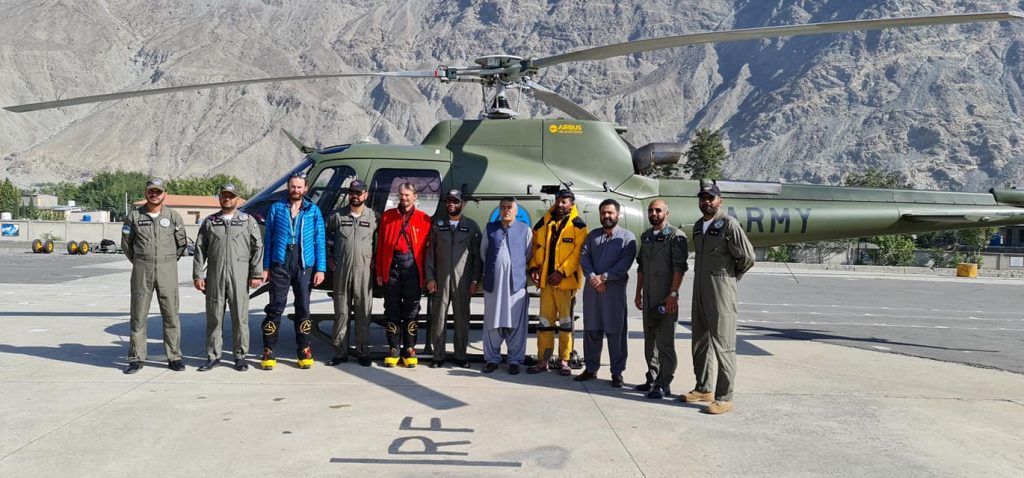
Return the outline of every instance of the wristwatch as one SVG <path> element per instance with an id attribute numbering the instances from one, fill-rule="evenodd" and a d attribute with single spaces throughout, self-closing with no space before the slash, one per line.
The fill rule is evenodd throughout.
<path id="1" fill-rule="evenodd" d="M 671 291 L 669 295 L 670 297 L 674 298 L 678 298 L 679 295 L 677 291 Z"/>

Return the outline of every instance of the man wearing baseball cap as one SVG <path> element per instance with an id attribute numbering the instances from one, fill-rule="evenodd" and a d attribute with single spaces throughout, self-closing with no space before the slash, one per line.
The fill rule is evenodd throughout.
<path id="1" fill-rule="evenodd" d="M 432 368 L 442 367 L 446 359 L 446 320 L 449 303 L 452 307 L 454 323 L 454 340 L 453 347 L 455 363 L 462 368 L 468 368 L 470 364 L 467 358 L 469 330 L 470 298 L 476 291 L 481 270 L 480 250 L 481 230 L 475 221 L 462 215 L 463 201 L 461 191 L 453 189 L 444 198 L 445 210 L 433 218 L 428 240 L 425 261 L 426 289 L 433 297 L 430 313 L 430 338 L 433 349 Z"/>
<path id="2" fill-rule="evenodd" d="M 717 183 L 704 179 L 698 192 L 698 204 L 703 216 L 694 223 L 692 234 L 695 253 L 694 272 L 694 286 L 692 298 L 692 353 L 696 384 L 693 390 L 679 397 L 684 402 L 712 402 L 703 410 L 706 414 L 721 414 L 733 410 L 733 386 L 736 370 L 736 356 L 735 352 L 737 311 L 736 296 L 738 281 L 754 264 L 754 250 L 740 223 L 722 210 L 722 193 Z M 717 365 L 717 377 L 714 392 L 710 387 L 711 380 L 708 362 L 713 352 Z"/>
<path id="3" fill-rule="evenodd" d="M 163 339 L 169 369 L 180 372 L 185 369 L 180 350 L 180 330 L 177 261 L 185 253 L 187 240 L 182 218 L 176 211 L 162 206 L 167 193 L 165 182 L 162 178 L 152 178 L 146 183 L 145 204 L 127 213 L 122 227 L 121 248 L 132 265 L 130 312 L 130 344 L 126 374 L 134 374 L 141 369 L 146 358 L 147 346 L 147 323 L 153 292 L 156 292 L 163 323 Z"/>
<path id="4" fill-rule="evenodd" d="M 234 369 L 244 372 L 248 367 L 245 357 L 249 347 L 249 289 L 258 287 L 262 281 L 263 263 L 263 242 L 258 222 L 246 213 L 236 210 L 241 203 L 236 186 L 230 182 L 220 186 L 218 198 L 221 207 L 220 211 L 205 218 L 200 227 L 195 244 L 193 267 L 193 279 L 195 288 L 205 294 L 207 325 L 207 361 L 197 369 L 206 372 L 220 363 L 223 342 L 222 330 L 225 308 L 229 306 L 232 318 Z"/>
<path id="5" fill-rule="evenodd" d="M 367 186 L 363 180 L 353 179 L 348 186 L 348 205 L 332 212 L 328 217 L 326 233 L 327 247 L 329 252 L 328 267 L 333 273 L 333 296 L 335 315 L 335 325 L 332 336 L 332 343 L 335 348 L 335 354 L 326 364 L 333 366 L 349 361 L 349 320 L 353 315 L 355 320 L 355 351 L 361 366 L 371 366 L 368 347 L 368 339 L 372 308 L 372 290 L 371 286 L 373 261 L 379 216 L 375 211 L 365 205 L 368 195 Z"/>

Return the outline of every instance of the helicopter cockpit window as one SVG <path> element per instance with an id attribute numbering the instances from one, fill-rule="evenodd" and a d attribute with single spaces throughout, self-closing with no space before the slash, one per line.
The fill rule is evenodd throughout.
<path id="1" fill-rule="evenodd" d="M 322 169 L 315 178 L 309 177 L 309 188 L 306 196 L 314 203 L 320 206 L 325 215 L 343 203 L 339 204 L 347 194 L 347 186 L 356 176 L 355 171 L 349 165 Z"/>
<path id="2" fill-rule="evenodd" d="M 440 200 L 442 182 L 439 173 L 433 170 L 389 169 L 381 169 L 376 172 L 370 187 L 370 202 L 373 209 L 380 213 L 387 209 L 397 207 L 399 185 L 406 182 L 413 184 L 417 191 L 417 208 L 431 215 L 436 211 Z"/>

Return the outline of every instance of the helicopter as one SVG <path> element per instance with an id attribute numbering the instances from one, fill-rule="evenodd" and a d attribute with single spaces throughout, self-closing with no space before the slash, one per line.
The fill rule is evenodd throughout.
<path id="1" fill-rule="evenodd" d="M 581 217 L 590 224 L 599 224 L 597 206 L 603 199 L 614 198 L 623 206 L 620 224 L 638 234 L 646 227 L 645 204 L 655 198 L 666 200 L 678 226 L 698 216 L 695 198 L 698 180 L 656 179 L 642 174 L 653 166 L 678 164 L 686 146 L 679 143 L 652 143 L 636 148 L 623 137 L 628 129 L 599 119 L 594 114 L 533 80 L 543 68 L 571 62 L 594 61 L 655 50 L 709 43 L 914 26 L 1020 20 L 1021 12 L 989 12 L 844 21 L 706 32 L 623 42 L 539 58 L 501 54 L 478 57 L 471 65 L 440 65 L 432 70 L 343 73 L 249 79 L 112 93 L 5 107 L 9 111 L 20 113 L 142 96 L 221 87 L 330 78 L 375 77 L 479 84 L 483 94 L 483 118 L 442 120 L 415 146 L 354 143 L 317 149 L 305 145 L 292 134 L 284 132 L 305 157 L 299 165 L 276 180 L 243 207 L 260 218 L 272 202 L 284 198 L 283 186 L 292 174 L 306 174 L 310 198 L 326 214 L 346 204 L 348 183 L 355 178 L 364 179 L 370 186 L 369 205 L 379 213 L 397 204 L 397 185 L 408 182 L 416 185 L 420 210 L 438 212 L 444 192 L 459 189 L 467 202 L 462 213 L 482 223 L 492 220 L 501 197 L 516 197 L 521 209 L 520 219 L 529 224 L 549 211 L 555 191 L 565 188 L 573 190 Z M 718 181 L 728 213 L 739 221 L 756 247 L 815 241 L 1024 223 L 1024 190 L 994 189 L 984 193 L 876 189 L 726 180 Z M 566 119 L 517 119 L 517 111 L 510 107 L 509 92 L 524 93 L 565 113 Z"/>
<path id="2" fill-rule="evenodd" d="M 603 120 L 568 99 L 532 80 L 544 68 L 571 62 L 593 61 L 650 51 L 698 44 L 929 25 L 1013 21 L 1024 18 L 1020 12 L 993 12 L 845 21 L 707 32 L 624 42 L 540 58 L 501 54 L 479 57 L 470 65 L 440 65 L 432 70 L 343 73 L 250 79 L 121 92 L 5 107 L 7 111 L 18 113 L 191 90 L 331 78 L 370 77 L 438 81 L 444 84 L 475 83 L 481 86 L 483 111 L 480 119 L 451 119 L 438 122 L 418 145 L 346 144 L 320 148 L 308 147 L 288 131 L 284 133 L 304 156 L 301 162 L 247 201 L 242 210 L 261 219 L 272 203 L 286 198 L 285 184 L 295 174 L 307 177 L 308 197 L 325 215 L 347 204 L 348 183 L 359 177 L 369 185 L 368 205 L 379 213 L 396 206 L 399 184 L 410 183 L 416 186 L 419 210 L 442 213 L 442 199 L 449 190 L 460 190 L 465 202 L 463 214 L 482 224 L 496 219 L 499 200 L 512 196 L 520 205 L 520 220 L 530 225 L 550 209 L 556 191 L 567 188 L 574 192 L 580 217 L 590 224 L 598 224 L 598 206 L 603 199 L 614 198 L 621 204 L 620 225 L 639 235 L 648 226 L 644 212 L 649 201 L 662 198 L 673 212 L 673 225 L 685 227 L 700 216 L 696 203 L 700 180 L 650 178 L 642 174 L 651 167 L 678 163 L 684 154 L 684 143 L 658 142 L 636 147 L 623 138 L 628 129 Z M 904 234 L 1024 223 L 1024 190 L 995 189 L 982 193 L 879 189 L 723 180 L 716 182 L 723 194 L 725 211 L 739 221 L 755 247 L 888 234 Z M 508 98 L 512 90 L 530 96 L 566 114 L 564 119 L 519 119 Z M 314 321 L 333 320 L 330 314 L 315 314 Z M 332 290 L 331 275 L 318 288 Z M 314 333 L 326 339 L 318 324 Z M 251 293 L 259 296 L 266 286 Z"/>

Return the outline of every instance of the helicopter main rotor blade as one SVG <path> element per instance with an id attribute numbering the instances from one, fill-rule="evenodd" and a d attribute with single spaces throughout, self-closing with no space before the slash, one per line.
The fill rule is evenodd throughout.
<path id="1" fill-rule="evenodd" d="M 436 70 L 422 71 L 407 71 L 310 75 L 254 79 L 187 85 L 162 88 L 86 96 L 62 100 L 58 100 L 5 107 L 2 109 L 18 113 L 49 109 L 136 97 L 164 94 L 184 91 L 225 87 L 230 86 L 277 82 L 298 81 L 321 79 L 361 77 L 393 77 L 416 78 L 433 78 L 437 76 Z"/>
<path id="2" fill-rule="evenodd" d="M 845 32 L 902 27 L 981 22 L 1019 20 L 1024 18 L 1024 13 L 1013 11 L 996 12 L 859 20 L 800 25 L 754 28 L 680 35 L 621 43 L 585 49 L 530 61 L 530 67 L 542 68 L 568 62 L 598 60 L 648 51 L 689 45 L 768 38 Z"/>
<path id="3" fill-rule="evenodd" d="M 531 80 L 525 82 L 529 88 L 527 91 L 533 96 L 547 104 L 564 112 L 576 119 L 597 121 L 599 120 L 596 116 L 577 104 L 568 99 L 541 85 L 536 83 Z"/>

